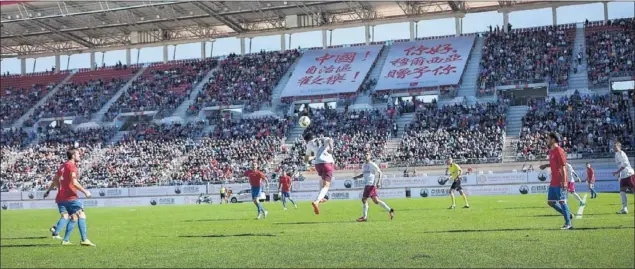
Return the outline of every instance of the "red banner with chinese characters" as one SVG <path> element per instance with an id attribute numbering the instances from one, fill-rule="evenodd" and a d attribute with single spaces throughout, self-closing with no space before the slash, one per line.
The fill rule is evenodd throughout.
<path id="1" fill-rule="evenodd" d="M 458 84 L 465 67 L 476 36 L 471 36 L 466 36 L 408 42 L 402 42 L 394 43 L 391 47 L 376 87 L 377 90 L 389 90 L 415 88 L 430 87 Z"/>
<path id="2" fill-rule="evenodd" d="M 312 96 L 356 92 L 365 78 L 376 59 L 380 51 L 382 46 L 364 46 L 362 47 L 336 48 L 321 50 L 314 50 L 305 52 L 299 62 L 281 95 L 282 98 L 289 97 Z"/>

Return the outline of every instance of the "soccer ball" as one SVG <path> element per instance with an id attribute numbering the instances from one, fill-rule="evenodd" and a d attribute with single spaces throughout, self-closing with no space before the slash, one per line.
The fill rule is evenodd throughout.
<path id="1" fill-rule="evenodd" d="M 301 117 L 300 117 L 299 121 L 299 125 L 304 128 L 308 127 L 310 125 L 311 121 L 308 116 L 303 116 Z"/>

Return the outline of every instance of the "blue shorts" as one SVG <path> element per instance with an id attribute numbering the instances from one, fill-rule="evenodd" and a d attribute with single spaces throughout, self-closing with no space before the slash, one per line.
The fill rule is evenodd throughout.
<path id="1" fill-rule="evenodd" d="M 548 201 L 567 201 L 568 196 L 568 192 L 567 189 L 564 189 L 560 187 L 556 187 L 550 186 L 548 190 Z"/>
<path id="2" fill-rule="evenodd" d="M 251 189 L 251 193 L 252 199 L 255 199 L 259 198 L 260 193 L 261 189 L 261 187 L 260 186 L 256 187 L 252 186 Z"/>
<path id="3" fill-rule="evenodd" d="M 282 196 L 282 197 L 286 198 L 290 198 L 290 192 L 281 192 Z"/>
<path id="4" fill-rule="evenodd" d="M 59 212 L 60 214 L 65 213 L 69 213 L 67 214 L 72 215 L 82 210 L 83 210 L 83 206 L 80 200 L 76 199 L 77 200 L 66 201 L 62 201 L 64 202 L 57 203 Z"/>

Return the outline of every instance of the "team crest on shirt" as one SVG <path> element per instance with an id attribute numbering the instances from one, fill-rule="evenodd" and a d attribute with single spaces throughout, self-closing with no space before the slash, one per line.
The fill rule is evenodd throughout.
<path id="1" fill-rule="evenodd" d="M 529 187 L 526 185 L 521 185 L 519 188 L 519 192 L 524 195 L 524 194 L 528 194 L 529 192 Z"/>

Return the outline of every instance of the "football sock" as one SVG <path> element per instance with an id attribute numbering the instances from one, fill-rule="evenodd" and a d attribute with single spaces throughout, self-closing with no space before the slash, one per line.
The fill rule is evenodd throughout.
<path id="1" fill-rule="evenodd" d="M 77 221 L 72 220 L 68 222 L 66 226 L 66 230 L 63 241 L 70 241 L 70 236 L 75 226 L 76 222 Z"/>
<path id="2" fill-rule="evenodd" d="M 590 189 L 592 199 L 593 198 L 595 198 L 597 194 L 594 189 Z"/>
<path id="3" fill-rule="evenodd" d="M 455 197 L 452 192 L 450 195 L 451 197 L 453 207 L 454 205 L 455 207 Z"/>
<path id="4" fill-rule="evenodd" d="M 368 203 L 363 203 L 363 213 L 362 217 L 365 218 L 367 218 L 368 211 L 369 207 Z"/>
<path id="5" fill-rule="evenodd" d="M 284 197 L 282 197 L 282 202 L 283 208 L 286 208 L 286 198 Z"/>
<path id="6" fill-rule="evenodd" d="M 568 203 L 567 205 L 566 203 L 561 205 L 566 225 L 571 225 L 570 211 L 569 210 Z"/>
<path id="7" fill-rule="evenodd" d="M 288 198 L 291 203 L 295 206 L 296 205 L 295 201 L 291 198 L 290 197 Z"/>
<path id="8" fill-rule="evenodd" d="M 573 192 L 572 195 L 580 202 L 582 202 L 582 199 L 577 192 Z"/>
<path id="9" fill-rule="evenodd" d="M 623 210 L 626 210 L 627 208 L 627 199 L 626 192 L 622 191 L 620 192 L 622 204 L 623 208 Z"/>
<path id="10" fill-rule="evenodd" d="M 315 201 L 315 202 L 319 202 L 318 203 L 325 197 L 327 192 L 328 192 L 328 187 L 323 187 L 320 191 Z"/>
<path id="11" fill-rule="evenodd" d="M 79 218 L 78 222 L 78 226 L 80 233 L 81 241 L 86 241 L 87 239 L 86 223 L 86 219 L 84 218 Z"/>
<path id="12" fill-rule="evenodd" d="M 464 200 L 466 206 L 469 206 L 468 199 L 467 201 L 467 197 L 464 193 L 462 196 Z"/>
<path id="13" fill-rule="evenodd" d="M 384 202 L 383 201 L 379 201 L 378 204 L 379 205 L 387 211 L 390 211 L 391 208 Z"/>
<path id="14" fill-rule="evenodd" d="M 262 211 L 262 207 L 260 203 L 256 203 L 256 205 L 258 213 L 259 215 Z"/>
<path id="15" fill-rule="evenodd" d="M 55 227 L 55 235 L 59 235 L 61 231 L 67 224 L 69 220 L 69 219 L 62 217 L 61 216 L 57 223 Z"/>
<path id="16" fill-rule="evenodd" d="M 555 209 L 558 213 L 563 214 L 564 214 L 563 211 L 563 210 L 559 203 L 555 203 L 552 205 L 550 206 Z"/>

